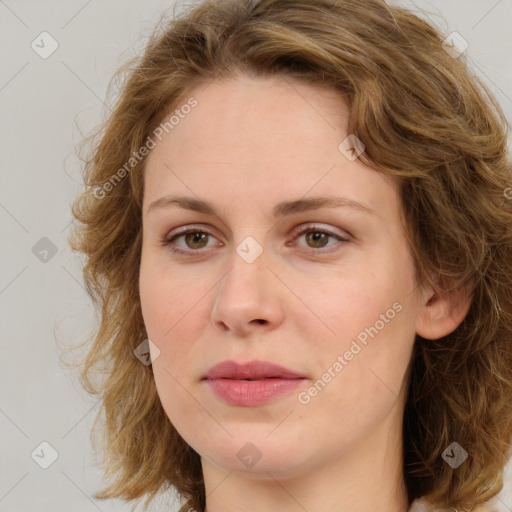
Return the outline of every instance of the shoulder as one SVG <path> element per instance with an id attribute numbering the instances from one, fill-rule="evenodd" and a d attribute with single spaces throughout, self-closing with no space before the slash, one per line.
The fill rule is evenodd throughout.
<path id="1" fill-rule="evenodd" d="M 425 497 L 417 499 L 413 501 L 410 508 L 408 512 L 448 512 L 448 509 L 442 509 L 434 507 Z M 492 512 L 495 510 L 490 506 L 491 502 L 486 502 L 486 503 L 475 508 L 473 512 Z"/>
<path id="2" fill-rule="evenodd" d="M 418 498 L 412 502 L 411 507 L 410 507 L 408 512 L 435 512 L 435 510 L 433 506 L 424 498 Z"/>

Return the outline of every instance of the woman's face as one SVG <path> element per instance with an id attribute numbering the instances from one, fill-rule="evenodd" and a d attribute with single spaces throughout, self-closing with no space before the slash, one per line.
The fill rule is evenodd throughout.
<path id="1" fill-rule="evenodd" d="M 357 157 L 358 147 L 351 151 L 346 127 L 348 108 L 334 90 L 281 78 L 252 78 L 244 76 L 231 81 L 215 81 L 191 92 L 187 108 L 176 107 L 178 113 L 147 158 L 143 207 L 143 242 L 140 281 L 142 312 L 152 348 L 154 378 L 165 411 L 179 433 L 206 462 L 229 471 L 267 478 L 267 471 L 277 478 L 310 472 L 317 466 L 356 455 L 371 459 L 383 445 L 400 446 L 406 369 L 410 360 L 419 314 L 426 295 L 415 283 L 413 264 L 400 220 L 397 182 L 365 166 Z M 243 364 L 255 361 L 277 364 L 281 369 Z M 230 365 L 212 372 L 212 367 L 228 360 L 242 366 Z"/>

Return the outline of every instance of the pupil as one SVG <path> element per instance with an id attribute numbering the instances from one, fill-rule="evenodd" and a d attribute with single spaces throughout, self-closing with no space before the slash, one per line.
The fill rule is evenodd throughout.
<path id="1" fill-rule="evenodd" d="M 205 233 L 196 232 L 188 235 L 188 240 L 186 241 L 190 241 L 192 245 L 193 244 L 199 243 L 201 248 L 202 247 L 206 244 L 204 243 L 200 244 L 201 240 L 202 241 L 206 241 L 207 234 Z"/>
<path id="2" fill-rule="evenodd" d="M 307 238 L 317 247 L 324 247 L 327 240 L 327 234 L 320 232 L 311 232 L 307 234 Z M 202 248 L 206 244 L 202 243 L 201 245 L 201 241 L 206 242 L 207 233 L 196 232 L 188 235 L 188 240 L 192 239 L 190 243 L 195 244 L 199 243 Z M 323 240 L 324 243 L 322 243 L 322 238 Z"/>
<path id="3" fill-rule="evenodd" d="M 326 241 L 327 236 L 325 233 L 319 232 L 312 232 L 307 235 L 310 239 L 312 239 L 313 244 L 318 244 L 320 241 L 320 244 L 314 246 L 321 247 L 325 246 L 325 243 L 323 244 L 321 243 L 321 239 L 324 238 L 324 242 L 327 242 Z"/>

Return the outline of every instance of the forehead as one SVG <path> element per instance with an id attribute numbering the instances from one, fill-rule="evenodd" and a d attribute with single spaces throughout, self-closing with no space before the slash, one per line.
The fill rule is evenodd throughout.
<path id="1" fill-rule="evenodd" d="M 306 83 L 281 76 L 269 77 L 253 77 L 238 75 L 231 79 L 211 81 L 191 91 L 190 96 L 196 97 L 197 105 L 173 132 L 194 145 L 197 150 L 205 148 L 211 154 L 227 154 L 233 156 L 256 152 L 261 160 L 267 155 L 273 159 L 280 154 L 284 157 L 293 158 L 308 151 L 310 157 L 316 154 L 321 158 L 330 144 L 338 145 L 338 132 L 345 127 L 349 108 L 337 91 L 322 85 Z"/>
<path id="2" fill-rule="evenodd" d="M 274 204 L 286 199 L 304 196 L 310 191 L 313 195 L 338 193 L 359 200 L 390 207 L 395 198 L 387 197 L 396 193 L 397 184 L 391 177 L 380 174 L 366 166 L 358 159 L 350 161 L 338 146 L 350 135 L 347 131 L 349 107 L 337 91 L 322 85 L 311 84 L 282 77 L 260 78 L 240 76 L 229 80 L 215 80 L 193 89 L 174 108 L 173 112 L 193 98 L 197 104 L 191 109 L 184 109 L 179 118 L 179 122 L 163 133 L 162 138 L 150 153 L 146 165 L 145 205 L 164 193 L 193 193 L 206 199 L 217 199 L 221 201 L 234 195 L 256 201 L 272 199 Z"/>

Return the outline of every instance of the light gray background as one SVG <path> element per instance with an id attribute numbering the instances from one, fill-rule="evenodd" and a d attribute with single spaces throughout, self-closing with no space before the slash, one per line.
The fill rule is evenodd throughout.
<path id="1" fill-rule="evenodd" d="M 103 105 L 111 76 L 119 65 L 140 49 L 161 12 L 174 6 L 172 1 L 80 0 L 23 1 L 0 0 L 0 40 L 2 48 L 0 83 L 1 154 L 0 221 L 2 244 L 0 264 L 1 349 L 0 396 L 0 512 L 62 512 L 127 511 L 134 507 L 115 500 L 107 502 L 92 499 L 91 494 L 100 488 L 101 471 L 94 469 L 89 434 L 97 408 L 97 403 L 82 392 L 73 374 L 60 366 L 58 345 L 82 341 L 94 326 L 94 314 L 81 280 L 80 263 L 66 245 L 71 217 L 69 207 L 80 186 L 80 164 L 74 147 L 81 140 L 80 129 L 87 134 L 109 109 Z M 429 18 L 446 33 L 458 31 L 470 44 L 466 53 L 475 72 L 483 77 L 500 102 L 510 122 L 512 118 L 512 0 L 405 0 L 400 2 L 418 13 L 425 8 Z M 41 469 L 30 455 L 44 440 L 58 451 L 58 459 L 47 469 Z M 44 30 L 58 42 L 58 49 L 46 59 L 41 58 L 30 45 Z M 512 470 L 510 463 L 505 474 L 507 486 L 496 501 L 498 511 L 512 511 Z M 55 256 L 48 253 L 46 262 L 40 261 L 31 248 L 45 236 L 58 248 Z M 151 510 L 178 510 L 172 495 Z M 40 461 L 50 453 L 39 449 Z"/>

